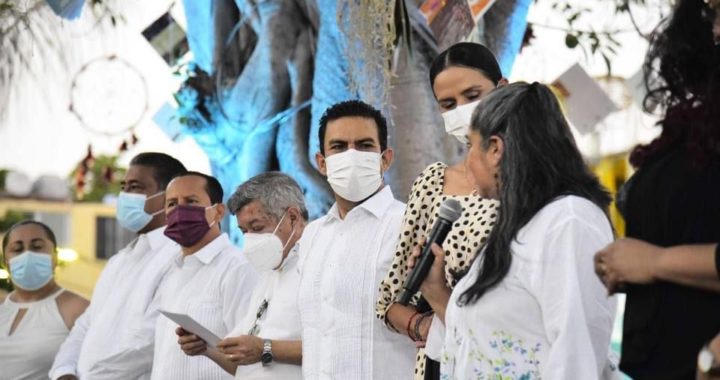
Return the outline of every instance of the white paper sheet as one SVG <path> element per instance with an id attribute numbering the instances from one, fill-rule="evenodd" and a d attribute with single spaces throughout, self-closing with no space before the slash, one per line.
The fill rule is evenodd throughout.
<path id="1" fill-rule="evenodd" d="M 183 329 L 196 335 L 205 341 L 209 347 L 215 348 L 221 339 L 189 316 L 184 314 L 181 314 L 160 310 L 162 314 L 183 328 Z"/>
<path id="2" fill-rule="evenodd" d="M 611 113 L 618 111 L 618 108 L 598 84 L 587 73 L 580 65 L 576 63 L 560 76 L 552 85 L 561 92 L 564 102 L 565 110 L 567 113 L 567 117 L 572 124 L 582 135 L 584 135 L 595 131 L 598 124 L 606 118 Z"/>

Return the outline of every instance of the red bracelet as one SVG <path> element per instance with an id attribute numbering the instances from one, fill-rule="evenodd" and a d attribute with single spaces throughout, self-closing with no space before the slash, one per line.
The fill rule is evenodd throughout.
<path id="1" fill-rule="evenodd" d="M 409 338 L 414 342 L 418 341 L 417 340 L 413 335 L 410 329 L 413 319 L 414 318 L 420 314 L 420 313 L 416 311 L 409 319 L 407 324 L 406 331 Z"/>

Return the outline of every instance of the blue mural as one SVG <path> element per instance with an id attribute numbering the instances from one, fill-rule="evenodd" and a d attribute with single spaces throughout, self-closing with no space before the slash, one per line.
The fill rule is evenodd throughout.
<path id="1" fill-rule="evenodd" d="M 194 55 L 187 80 L 176 96 L 179 106 L 178 114 L 185 134 L 193 137 L 209 157 L 213 173 L 221 182 L 228 197 L 242 181 L 265 171 L 280 170 L 293 176 L 305 191 L 311 219 L 323 215 L 333 201 L 329 188 L 314 166 L 314 156 L 318 149 L 318 120 L 326 108 L 339 101 L 365 95 L 350 90 L 351 75 L 360 75 L 350 70 L 345 47 L 355 36 L 348 37 L 339 23 L 350 22 L 346 13 L 338 14 L 339 3 L 345 8 L 354 4 L 329 0 L 275 0 L 253 1 L 211 0 L 211 8 L 205 2 L 184 0 L 189 45 Z M 391 104 L 374 104 L 387 111 L 391 119 L 391 142 L 396 152 L 396 168 L 387 174 L 397 198 L 405 198 L 413 179 L 428 164 L 437 159 L 451 161 L 462 155 L 462 148 L 445 137 L 427 79 L 427 65 L 437 52 L 418 18 L 415 2 L 407 1 L 408 11 L 414 19 L 412 35 L 413 53 L 411 60 L 398 60 L 393 68 L 395 76 L 387 98 Z M 496 52 L 507 76 L 520 46 L 526 24 L 525 20 L 530 0 L 506 0 L 495 6 L 503 15 L 492 15 L 493 9 L 486 15 L 485 31 L 488 36 L 488 17 L 496 19 L 492 24 L 497 43 L 488 43 Z M 230 227 L 231 236 L 239 243 L 240 237 L 236 228 Z M 228 220 L 225 226 L 234 226 L 236 222 Z"/>

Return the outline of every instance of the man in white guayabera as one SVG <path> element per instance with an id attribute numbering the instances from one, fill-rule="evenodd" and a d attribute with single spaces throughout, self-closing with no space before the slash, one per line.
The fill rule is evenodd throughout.
<path id="1" fill-rule="evenodd" d="M 302 365 L 303 377 L 309 379 L 343 379 L 354 380 L 411 379 L 413 375 L 415 346 L 409 341 L 387 329 L 374 315 L 374 306 L 379 295 L 379 285 L 389 268 L 397 241 L 405 206 L 395 199 L 390 188 L 383 183 L 383 175 L 391 165 L 394 153 L 387 145 L 387 123 L 381 113 L 363 102 L 353 100 L 336 104 L 330 107 L 321 118 L 319 131 L 320 151 L 316 156 L 318 168 L 333 189 L 336 202 L 327 214 L 307 226 L 299 243 L 299 262 L 300 280 L 298 303 L 302 328 Z"/>

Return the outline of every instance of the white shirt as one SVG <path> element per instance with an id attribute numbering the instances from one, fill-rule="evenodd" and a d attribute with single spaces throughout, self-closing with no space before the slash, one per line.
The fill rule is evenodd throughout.
<path id="1" fill-rule="evenodd" d="M 10 294 L 0 306 L 0 378 L 7 380 L 40 380 L 47 379 L 47 373 L 60 346 L 67 336 L 69 331 L 59 310 L 56 298 L 65 290 L 60 289 L 53 294 L 41 300 L 30 302 L 13 302 Z M 27 310 L 15 330 L 10 335 L 10 329 L 21 309 Z"/>
<path id="2" fill-rule="evenodd" d="M 242 323 L 235 328 L 227 337 L 246 336 L 256 323 L 259 329 L 255 335 L 264 339 L 279 340 L 301 340 L 301 332 L 300 319 L 297 306 L 297 294 L 299 282 L 299 274 L 297 270 L 297 258 L 297 246 L 291 250 L 279 269 L 260 273 L 260 280 L 251 298 L 250 305 Z M 236 379 L 259 380 L 302 380 L 302 371 L 300 365 L 274 362 L 268 366 L 264 366 L 260 363 L 238 367 L 235 375 Z M 257 316 L 263 301 L 267 301 L 267 308 L 258 320 Z"/>
<path id="3" fill-rule="evenodd" d="M 336 204 L 326 215 L 307 226 L 299 243 L 301 275 L 298 302 L 302 326 L 303 354 L 303 376 L 307 379 L 379 380 L 388 379 L 412 379 L 414 371 L 415 347 L 411 341 L 387 329 L 382 322 L 375 317 L 375 308 L 379 295 L 379 285 L 387 273 L 395 251 L 405 205 L 395 200 L 388 186 L 350 211 L 344 219 L 340 219 Z"/>
<path id="4" fill-rule="evenodd" d="M 81 378 L 100 379 L 149 379 L 152 363 L 154 328 L 159 313 L 153 302 L 158 287 L 170 267 L 171 260 L 179 253 L 179 246 L 163 234 L 164 227 L 141 235 L 109 260 L 96 284 L 89 307 L 77 320 L 67 339 L 60 348 L 50 373 L 50 378 L 55 379 L 66 374 L 74 374 Z"/>
<path id="5" fill-rule="evenodd" d="M 248 310 L 248 303 L 257 281 L 257 275 L 240 251 L 232 245 L 227 235 L 223 233 L 200 250 L 191 255 L 183 257 L 181 253 L 176 256 L 170 272 L 160 288 L 160 310 L 186 314 L 218 336 L 226 336 L 242 319 Z M 166 317 L 160 316 L 157 321 L 155 333 L 155 346 L 152 379 L 193 380 L 232 379 L 234 378 L 206 356 L 187 356 L 180 348 L 175 330 L 178 326 Z"/>
<path id="6" fill-rule="evenodd" d="M 616 366 L 609 358 L 609 347 L 616 305 L 614 297 L 607 297 L 607 291 L 594 273 L 593 255 L 614 239 L 608 219 L 600 209 L 588 200 L 573 195 L 559 198 L 540 210 L 518 234 L 518 239 L 511 244 L 512 260 L 510 271 L 500 284 L 483 295 L 477 302 L 461 307 L 457 305 L 458 298 L 476 279 L 481 260 L 476 260 L 469 272 L 457 285 L 453 291 L 446 311 L 446 333 L 441 361 L 441 378 L 452 379 L 499 378 L 556 380 L 575 379 L 588 380 L 614 378 L 617 374 Z"/>

